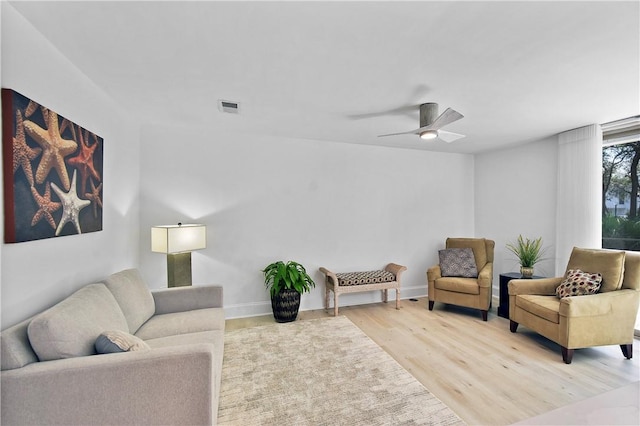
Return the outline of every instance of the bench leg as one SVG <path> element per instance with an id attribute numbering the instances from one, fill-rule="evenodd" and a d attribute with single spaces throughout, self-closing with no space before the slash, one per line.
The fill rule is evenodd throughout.
<path id="1" fill-rule="evenodd" d="M 382 290 L 382 299 L 384 303 L 387 303 L 388 301 L 388 291 L 389 290 L 386 289 Z"/>
<path id="2" fill-rule="evenodd" d="M 325 291 L 324 306 L 325 311 L 327 311 L 329 308 L 329 300 L 330 294 L 329 296 L 329 291 L 328 287 L 325 287 Z"/>
<path id="3" fill-rule="evenodd" d="M 334 291 L 334 316 L 338 316 L 339 305 L 338 300 L 338 293 Z"/>
<path id="4" fill-rule="evenodd" d="M 398 288 L 396 288 L 396 309 L 400 309 L 400 289 Z"/>

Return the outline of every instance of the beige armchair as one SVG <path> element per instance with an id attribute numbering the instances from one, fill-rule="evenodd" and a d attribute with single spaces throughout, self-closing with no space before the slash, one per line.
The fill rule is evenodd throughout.
<path id="1" fill-rule="evenodd" d="M 482 238 L 447 238 L 446 243 L 446 248 L 472 248 L 477 270 L 477 278 L 473 277 L 444 276 L 440 265 L 433 266 L 427 270 L 428 292 L 428 308 L 432 311 L 436 301 L 444 303 L 480 309 L 483 321 L 487 321 L 488 311 L 491 305 L 494 252 L 495 241 Z"/>
<path id="2" fill-rule="evenodd" d="M 570 365 L 574 353 L 574 349 L 607 345 L 620 345 L 623 355 L 629 360 L 632 356 L 632 348 L 634 328 L 640 297 L 640 253 L 593 249 L 574 248 L 567 266 L 567 271 L 579 269 L 592 274 L 601 273 L 602 283 L 598 293 L 565 297 L 561 299 L 556 296 L 556 289 L 563 281 L 564 277 L 531 280 L 525 279 L 511 280 L 508 284 L 510 329 L 514 334 L 520 324 L 559 344 L 564 362 Z"/>

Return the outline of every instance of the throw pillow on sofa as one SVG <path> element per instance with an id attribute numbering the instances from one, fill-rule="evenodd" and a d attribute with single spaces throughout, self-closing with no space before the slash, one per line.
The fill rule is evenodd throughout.
<path id="1" fill-rule="evenodd" d="M 444 277 L 454 277 L 477 278 L 478 274 L 476 263 L 473 251 L 471 248 L 451 248 L 449 249 L 439 250 L 439 263 L 441 270 L 441 275 Z"/>
<path id="2" fill-rule="evenodd" d="M 49 309 L 35 316 L 29 324 L 27 330 L 30 343 L 40 361 L 52 360 L 92 355 L 96 354 L 94 345 L 97 337 L 105 330 L 127 330 L 128 326 L 124 315 L 114 297 L 104 284 L 99 283 L 85 286 Z"/>
<path id="3" fill-rule="evenodd" d="M 115 353 L 151 349 L 142 339 L 123 331 L 115 330 L 113 331 L 108 331 L 101 333 L 96 340 L 95 344 L 96 352 L 99 354 Z"/>
<path id="4" fill-rule="evenodd" d="M 602 275 L 599 273 L 590 273 L 582 271 L 578 269 L 572 269 L 567 271 L 567 273 L 561 284 L 556 289 L 556 294 L 558 298 L 562 298 L 574 296 L 593 294 L 597 293 L 600 289 L 602 281 Z"/>

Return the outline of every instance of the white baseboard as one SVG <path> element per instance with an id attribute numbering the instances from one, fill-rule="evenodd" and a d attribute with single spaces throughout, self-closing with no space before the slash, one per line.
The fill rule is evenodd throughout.
<path id="1" fill-rule="evenodd" d="M 268 315 L 272 314 L 271 302 L 265 301 L 263 302 L 254 302 L 224 306 L 226 319 L 244 318 L 249 317 Z M 377 303 L 381 301 L 381 296 L 377 295 L 366 300 L 359 300 L 356 296 L 360 293 L 342 295 L 340 299 L 340 306 L 356 305 L 372 303 Z M 425 285 L 401 288 L 400 300 L 403 300 L 427 296 L 427 290 Z M 301 311 L 323 309 L 322 301 L 311 306 L 301 306 Z M 395 300 L 395 291 L 389 291 L 389 300 Z M 375 292 L 366 292 L 370 294 Z"/>

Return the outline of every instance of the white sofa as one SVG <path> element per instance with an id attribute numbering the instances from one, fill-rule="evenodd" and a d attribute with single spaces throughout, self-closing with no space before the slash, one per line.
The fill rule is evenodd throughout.
<path id="1" fill-rule="evenodd" d="M 200 286 L 171 288 L 150 292 L 138 271 L 132 269 L 113 274 L 102 283 L 87 285 L 51 308 L 0 333 L 1 360 L 1 408 L 0 421 L 2 425 L 51 424 L 121 424 L 216 424 L 224 344 L 223 288 L 219 286 Z M 95 343 L 99 336 L 106 331 L 126 332 L 146 342 L 145 349 L 118 353 L 97 354 Z"/>

